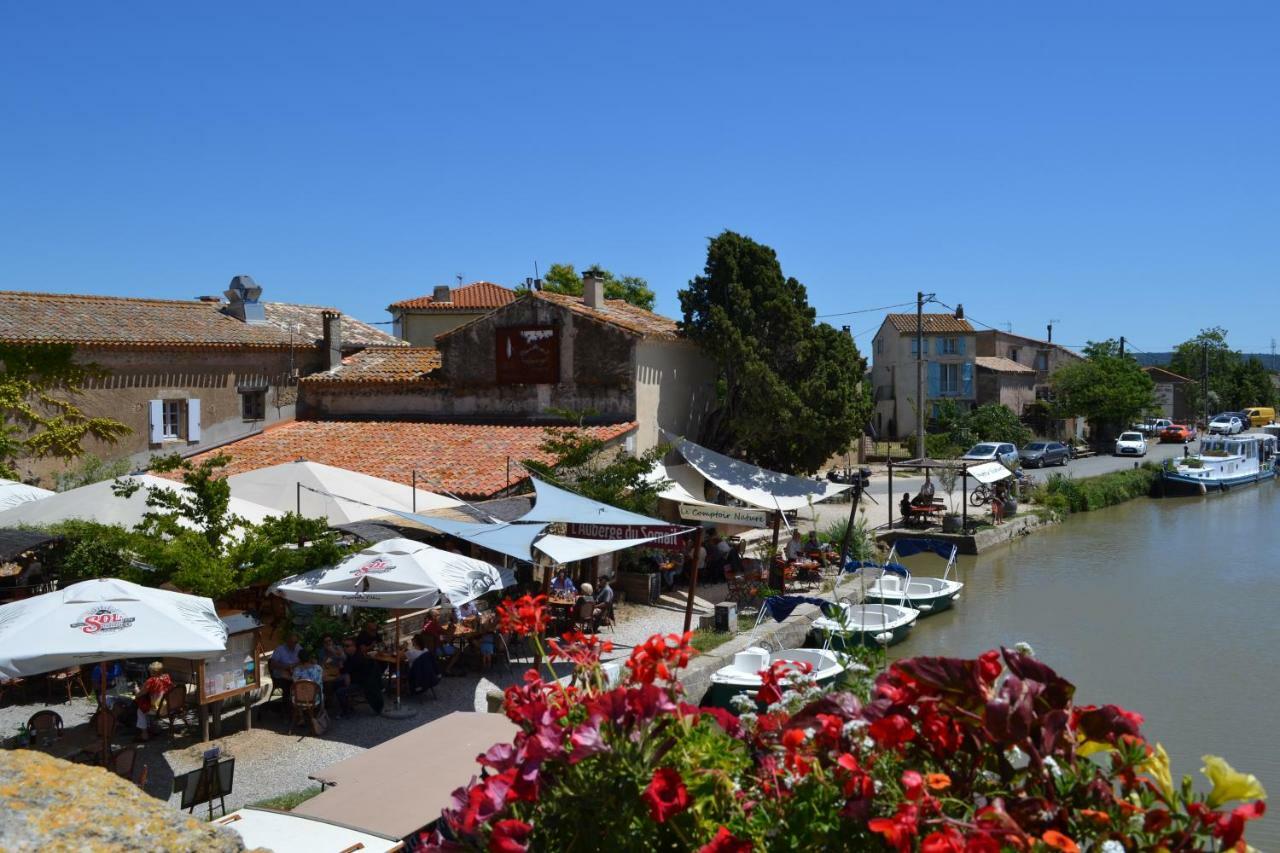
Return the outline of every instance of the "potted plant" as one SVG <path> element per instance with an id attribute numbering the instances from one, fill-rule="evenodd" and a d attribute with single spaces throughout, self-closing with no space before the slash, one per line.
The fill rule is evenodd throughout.
<path id="1" fill-rule="evenodd" d="M 948 509 L 943 518 L 942 528 L 944 533 L 955 533 L 960 532 L 962 527 L 961 518 L 954 510 L 953 494 L 959 474 L 958 468 L 947 467 L 938 470 L 937 479 L 946 494 L 947 505 Z"/>

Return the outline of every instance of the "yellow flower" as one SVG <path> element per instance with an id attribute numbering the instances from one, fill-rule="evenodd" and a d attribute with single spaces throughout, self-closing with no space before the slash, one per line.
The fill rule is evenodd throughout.
<path id="1" fill-rule="evenodd" d="M 1218 756 L 1208 755 L 1201 757 L 1206 766 L 1200 769 L 1214 786 L 1207 801 L 1210 808 L 1216 808 L 1227 801 L 1266 799 L 1266 791 L 1254 775 L 1241 773 L 1235 770 L 1222 758 Z"/>
<path id="2" fill-rule="evenodd" d="M 1172 802 L 1174 795 L 1170 763 L 1166 750 L 1161 744 L 1156 744 L 1146 761 L 1138 765 L 1137 769 L 1151 777 L 1164 795 L 1166 802 Z"/>
<path id="3" fill-rule="evenodd" d="M 1085 758 L 1098 753 L 1114 751 L 1114 746 L 1105 742 L 1092 740 L 1081 739 L 1077 747 L 1076 752 L 1079 757 Z"/>

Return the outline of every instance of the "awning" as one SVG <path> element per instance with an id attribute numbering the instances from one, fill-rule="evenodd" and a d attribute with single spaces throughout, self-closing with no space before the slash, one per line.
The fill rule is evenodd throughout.
<path id="1" fill-rule="evenodd" d="M 233 831 L 239 835 L 247 849 L 271 850 L 275 853 L 322 853 L 326 851 L 359 850 L 368 853 L 390 853 L 404 849 L 401 840 L 354 828 L 339 822 L 257 807 L 247 806 L 212 822 Z"/>
<path id="2" fill-rule="evenodd" d="M 542 481 L 535 477 L 530 477 L 535 489 L 536 498 L 533 507 L 519 519 L 525 522 L 567 523 L 590 525 L 658 526 L 667 525 L 664 521 L 621 509 L 577 494 Z"/>
<path id="3" fill-rule="evenodd" d="M 966 472 L 968 476 L 972 477 L 982 483 L 991 483 L 1012 476 L 1011 471 L 999 462 L 991 461 L 968 468 Z"/>
<path id="4" fill-rule="evenodd" d="M 659 493 L 659 497 L 679 503 L 709 506 L 719 506 L 708 501 L 703 497 L 704 493 L 705 478 L 689 465 L 685 464 L 665 465 L 658 461 L 644 478 L 651 483 L 667 481 L 668 485 Z"/>
<path id="5" fill-rule="evenodd" d="M 692 467 L 727 494 L 752 506 L 774 511 L 792 511 L 828 499 L 849 489 L 851 485 L 837 484 L 775 472 L 725 456 L 681 438 L 676 447 Z"/>
<path id="6" fill-rule="evenodd" d="M 504 715 L 456 711 L 317 772 L 309 777 L 332 787 L 296 807 L 290 813 L 345 822 L 375 833 L 398 838 L 405 838 L 440 817 L 441 811 L 452 804 L 452 793 L 482 771 L 475 758 L 496 744 L 512 742 L 517 728 Z M 413 779 L 413 785 L 388 784 L 388 780 Z"/>
<path id="7" fill-rule="evenodd" d="M 0 510 L 5 510 L 25 502 L 38 500 L 52 496 L 55 492 L 8 479 L 0 479 Z"/>
<path id="8" fill-rule="evenodd" d="M 536 541 L 535 547 L 544 553 L 557 563 L 568 563 L 647 544 L 660 537 L 645 537 L 619 540 L 613 539 L 588 539 L 549 534 Z"/>

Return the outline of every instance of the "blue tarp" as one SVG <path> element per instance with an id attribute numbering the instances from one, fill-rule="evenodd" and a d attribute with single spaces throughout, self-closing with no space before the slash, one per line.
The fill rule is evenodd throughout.
<path id="1" fill-rule="evenodd" d="M 829 600 L 806 596 L 771 596 L 765 600 L 763 607 L 776 621 L 781 622 L 788 618 L 797 607 L 803 604 L 810 604 L 818 606 L 822 609 L 823 613 L 829 616 L 835 612 L 835 604 Z"/>
<path id="2" fill-rule="evenodd" d="M 909 571 L 904 565 L 892 562 L 881 565 L 872 561 L 861 561 L 850 559 L 846 561 L 844 571 L 847 573 L 855 572 L 863 568 L 876 568 L 905 577 L 909 574 Z"/>
<path id="3" fill-rule="evenodd" d="M 949 560 L 955 547 L 952 543 L 943 541 L 918 538 L 897 539 L 893 544 L 898 557 L 903 558 L 926 552 L 932 552 L 943 558 Z"/>

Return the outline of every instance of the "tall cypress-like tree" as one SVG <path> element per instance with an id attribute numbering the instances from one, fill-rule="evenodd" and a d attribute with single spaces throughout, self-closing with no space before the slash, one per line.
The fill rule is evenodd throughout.
<path id="1" fill-rule="evenodd" d="M 813 472 L 834 454 L 844 452 L 862 432 L 870 411 L 870 401 L 861 383 L 866 364 L 849 336 L 825 323 L 817 323 L 803 284 L 784 275 L 774 250 L 742 235 L 727 230 L 710 241 L 704 272 L 679 293 L 685 333 L 716 361 L 719 367 L 718 406 L 706 423 L 700 440 L 714 449 L 783 472 Z"/>

